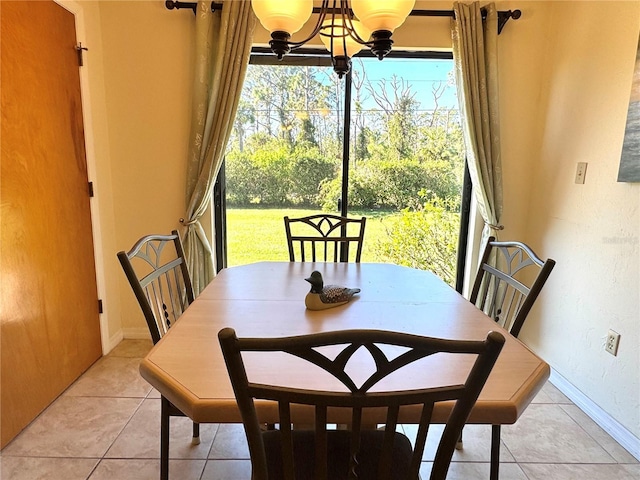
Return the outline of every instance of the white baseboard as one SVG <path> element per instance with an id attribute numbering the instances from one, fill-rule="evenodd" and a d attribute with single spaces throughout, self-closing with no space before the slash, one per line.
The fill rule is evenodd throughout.
<path id="1" fill-rule="evenodd" d="M 105 350 L 107 351 L 103 351 L 103 355 L 107 354 L 117 346 L 123 338 L 123 334 L 122 330 L 120 330 L 117 332 L 108 339 L 107 344 Z"/>
<path id="2" fill-rule="evenodd" d="M 556 387 L 587 415 L 639 461 L 640 459 L 640 438 L 635 437 L 633 434 L 585 395 L 557 372 L 552 369 L 549 381 Z"/>
<path id="3" fill-rule="evenodd" d="M 151 339 L 150 333 L 148 328 L 144 327 L 138 328 L 123 328 L 122 330 L 124 339 Z"/>
<path id="4" fill-rule="evenodd" d="M 148 328 L 125 328 L 121 329 L 113 335 L 108 339 L 106 347 L 103 348 L 103 355 L 106 355 L 112 350 L 124 339 L 151 339 Z"/>

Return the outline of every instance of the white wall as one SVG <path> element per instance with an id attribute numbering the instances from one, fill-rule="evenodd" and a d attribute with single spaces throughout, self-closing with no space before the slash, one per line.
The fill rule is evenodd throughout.
<path id="1" fill-rule="evenodd" d="M 632 433 L 640 438 L 640 293 L 639 222 L 640 184 L 616 183 L 640 25 L 640 2 L 630 2 L 556 2 L 547 10 L 531 7 L 533 19 L 539 12 L 537 52 L 523 51 L 525 59 L 531 52 L 541 85 L 528 94 L 537 106 L 536 111 L 526 110 L 535 121 L 522 126 L 535 132 L 528 142 L 529 153 L 524 152 L 519 161 L 530 164 L 521 171 L 532 188 L 528 208 L 519 212 L 526 225 L 525 237 L 545 255 L 556 259 L 557 265 L 520 337 L 561 375 Z M 622 335 L 618 356 L 614 357 L 603 350 L 604 337 L 610 327 Z M 589 162 L 585 185 L 574 184 L 576 162 Z M 531 69 L 524 60 L 517 69 L 523 72 Z"/>
<path id="2" fill-rule="evenodd" d="M 125 338 L 149 338 L 149 333 L 141 312 L 116 257 L 117 250 L 127 250 L 142 236 L 151 233 L 168 233 L 174 229 L 180 229 L 179 219 L 185 214 L 186 161 L 191 112 L 191 76 L 193 59 L 194 15 L 190 10 L 168 11 L 162 1 L 101 1 L 100 5 L 106 103 L 105 117 L 108 125 L 115 232 L 112 248 L 105 251 L 105 262 L 114 266 L 119 284 L 119 300 L 122 310 L 122 328 Z"/>

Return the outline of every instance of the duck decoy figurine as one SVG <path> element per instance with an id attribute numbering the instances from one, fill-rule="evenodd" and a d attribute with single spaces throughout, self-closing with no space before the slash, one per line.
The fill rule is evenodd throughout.
<path id="1" fill-rule="evenodd" d="M 322 310 L 334 307 L 348 303 L 354 295 L 362 291 L 358 288 L 350 288 L 334 285 L 329 285 L 325 286 L 321 273 L 318 271 L 313 271 L 309 278 L 305 278 L 311 285 L 311 289 L 305 298 L 305 304 L 307 309 L 312 310 Z"/>

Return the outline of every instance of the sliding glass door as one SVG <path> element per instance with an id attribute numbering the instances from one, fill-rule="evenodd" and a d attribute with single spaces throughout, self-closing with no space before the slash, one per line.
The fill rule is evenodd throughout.
<path id="1" fill-rule="evenodd" d="M 284 57 L 294 64 L 261 65 L 271 56 L 256 56 L 250 66 L 226 158 L 226 164 L 218 186 L 218 218 L 227 220 L 217 225 L 218 242 L 228 266 L 260 261 L 288 260 L 282 216 L 302 216 L 322 211 L 368 218 L 362 262 L 390 262 L 433 271 L 451 284 L 455 283 L 464 167 L 464 155 L 452 72 L 453 62 L 448 54 L 409 54 L 395 53 L 381 62 L 373 58 L 354 58 L 351 73 L 340 80 L 327 63 L 327 58 L 313 55 Z"/>

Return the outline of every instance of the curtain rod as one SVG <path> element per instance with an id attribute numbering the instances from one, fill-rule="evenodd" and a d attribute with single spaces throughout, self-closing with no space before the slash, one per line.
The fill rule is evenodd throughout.
<path id="1" fill-rule="evenodd" d="M 517 8 L 516 10 L 498 11 L 498 33 L 499 35 L 509 19 L 518 20 L 521 16 L 521 11 Z M 453 18 L 455 14 L 453 10 L 411 10 L 410 16 L 450 17 Z M 170 10 L 177 9 L 191 9 L 194 13 L 196 12 L 197 2 L 187 2 L 170 0 L 166 0 L 165 3 L 166 8 Z M 211 2 L 211 7 L 212 11 L 221 10 L 223 6 L 221 3 Z M 313 13 L 320 13 L 320 8 L 314 6 Z M 483 14 L 486 12 L 482 9 Z"/>

